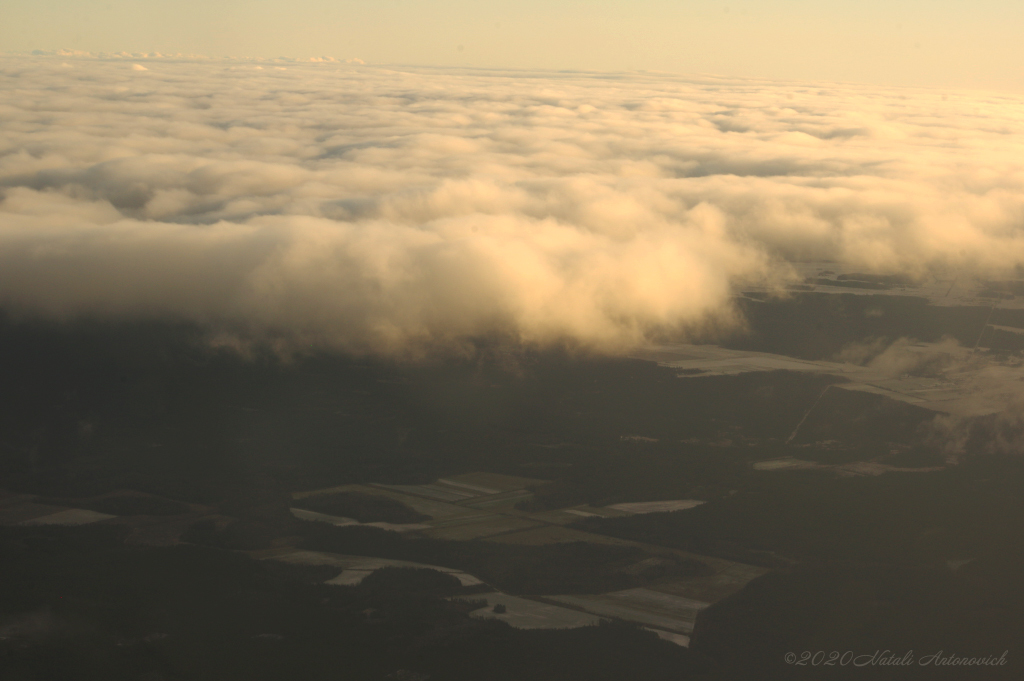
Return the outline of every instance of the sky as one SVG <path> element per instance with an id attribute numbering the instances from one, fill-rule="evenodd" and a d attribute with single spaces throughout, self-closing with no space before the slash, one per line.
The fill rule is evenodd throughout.
<path id="1" fill-rule="evenodd" d="M 687 74 L 718 74 L 736 77 L 862 82 L 889 85 L 1024 91 L 1024 3 L 1014 0 L 656 0 L 223 0 L 4 0 L 0 5 L 0 45 L 5 52 L 64 49 L 100 52 L 194 53 L 212 56 L 360 58 L 375 64 L 389 64 L 594 71 L 651 70 Z"/>

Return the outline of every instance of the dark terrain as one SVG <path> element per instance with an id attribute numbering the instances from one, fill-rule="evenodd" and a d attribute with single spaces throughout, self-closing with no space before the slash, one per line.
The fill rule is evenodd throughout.
<path id="1" fill-rule="evenodd" d="M 993 419 L 975 419 L 958 464 L 946 466 L 932 412 L 864 393 L 830 389 L 791 443 L 785 440 L 826 386 L 843 379 L 785 372 L 684 378 L 651 362 L 597 357 L 567 350 L 513 351 L 496 342 L 481 342 L 474 357 L 405 364 L 311 352 L 287 358 L 212 348 L 200 328 L 159 322 L 57 324 L 0 317 L 0 489 L 40 503 L 132 517 L 194 515 L 175 544 L 148 547 L 136 541 L 131 524 L 109 521 L 77 527 L 0 527 L 0 679 L 163 679 L 624 679 L 1020 678 L 1024 648 L 1024 460 L 1017 454 L 990 454 L 989 440 L 1015 435 Z M 445 597 L 473 591 L 434 571 L 383 569 L 356 587 L 323 585 L 339 570 L 256 561 L 246 553 L 286 544 L 308 549 L 409 560 L 466 570 L 509 594 L 594 593 L 643 585 L 646 576 L 622 570 L 644 556 L 643 549 L 582 542 L 534 546 L 434 539 L 300 521 L 289 513 L 292 493 L 350 483 L 419 484 L 475 470 L 542 480 L 522 507 L 530 511 L 678 498 L 707 502 L 689 511 L 579 520 L 579 529 L 766 567 L 772 571 L 701 613 L 688 650 L 621 621 L 566 631 L 523 630 L 467 617 L 473 605 Z M 811 359 L 833 358 L 849 343 L 908 337 L 932 342 L 948 336 L 971 348 L 982 334 L 989 308 L 935 308 L 913 297 L 804 294 L 785 301 L 741 302 L 750 327 L 721 344 Z M 981 669 L 802 667 L 784 664 L 785 652 L 878 650 L 998 656 L 1008 649 L 1007 666 Z M 414 523 L 426 517 L 404 506 L 347 492 L 297 502 L 306 509 L 371 522 Z M 933 471 L 841 476 L 833 466 L 860 460 Z M 819 469 L 756 471 L 753 463 L 786 456 L 821 465 Z M 1020 353 L 1015 334 L 987 332 L 992 353 Z M 700 575 L 703 563 L 680 561 L 662 569 Z M 1024 318 L 1005 310 L 995 324 L 1024 327 Z"/>

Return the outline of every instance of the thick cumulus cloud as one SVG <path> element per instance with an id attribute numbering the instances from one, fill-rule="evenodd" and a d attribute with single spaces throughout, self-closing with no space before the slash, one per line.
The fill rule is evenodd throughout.
<path id="1" fill-rule="evenodd" d="M 978 273 L 1011 268 L 1024 259 L 1024 100 L 1010 97 L 639 75 L 554 74 L 386 69 L 339 63 L 289 64 L 149 59 L 141 70 L 128 61 L 59 57 L 3 57 L 0 67 L 0 306 L 58 318 L 79 315 L 167 315 L 245 334 L 395 354 L 497 333 L 525 343 L 574 342 L 603 349 L 623 349 L 656 333 L 730 321 L 730 298 L 739 285 L 785 283 L 794 259 L 831 259 L 871 271 L 926 272 L 938 267 Z"/>

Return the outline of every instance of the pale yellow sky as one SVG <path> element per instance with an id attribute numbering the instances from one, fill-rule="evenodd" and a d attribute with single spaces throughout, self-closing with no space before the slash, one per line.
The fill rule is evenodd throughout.
<path id="1" fill-rule="evenodd" d="M 866 82 L 882 84 L 993 89 L 1024 91 L 1024 46 L 1024 3 L 1014 0 L 679 0 L 383 0 L 371 3 L 337 0 L 6 0 L 0 4 L 0 50 L 9 51 L 72 49 L 91 51 L 183 52 L 219 56 L 314 56 L 357 57 L 375 63 L 512 68 L 607 70 L 660 70 L 681 73 L 711 73 L 731 76 Z"/>

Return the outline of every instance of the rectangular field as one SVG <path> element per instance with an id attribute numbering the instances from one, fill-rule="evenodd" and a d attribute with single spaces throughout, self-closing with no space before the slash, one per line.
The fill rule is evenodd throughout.
<path id="1" fill-rule="evenodd" d="M 501 620 L 518 629 L 565 629 L 596 625 L 600 622 L 601 618 L 592 614 L 530 599 L 497 593 L 475 594 L 466 599 L 487 600 L 487 606 L 471 612 L 470 617 Z M 498 604 L 505 605 L 506 613 L 495 613 L 492 608 Z"/>
<path id="2" fill-rule="evenodd" d="M 293 494 L 293 498 L 298 499 L 325 494 L 351 492 L 374 495 L 389 498 L 404 504 L 416 511 L 431 516 L 434 520 L 465 515 L 473 515 L 475 512 L 453 504 L 403 493 L 394 489 L 373 485 L 364 485 L 352 484 L 317 490 L 301 492 Z"/>
<path id="3" fill-rule="evenodd" d="M 686 500 L 675 500 L 646 502 L 624 503 L 610 505 L 607 508 L 618 510 L 634 514 L 641 514 L 661 512 L 667 512 L 691 509 L 704 503 L 704 501 L 688 499 Z"/>
<path id="4" fill-rule="evenodd" d="M 660 582 L 649 587 L 652 590 L 704 602 L 713 603 L 737 592 L 752 580 L 769 572 L 767 568 L 731 562 L 706 559 L 708 563 L 720 568 L 715 574 L 705 577 Z"/>
<path id="5" fill-rule="evenodd" d="M 486 540 L 509 544 L 532 545 L 539 545 L 575 542 L 586 542 L 598 544 L 627 545 L 629 543 L 613 537 L 589 533 L 554 525 L 547 525 L 512 533 L 491 537 Z"/>
<path id="6" fill-rule="evenodd" d="M 494 515 L 489 515 L 465 522 L 448 523 L 438 526 L 433 526 L 422 532 L 428 536 L 440 539 L 459 540 L 467 540 L 483 538 L 508 532 L 536 527 L 537 523 L 529 520 L 512 516 Z"/>
<path id="7" fill-rule="evenodd" d="M 577 607 L 599 616 L 615 617 L 673 633 L 688 634 L 692 632 L 697 613 L 709 604 L 666 594 L 661 594 L 644 589 L 631 589 L 623 591 L 594 596 L 578 595 L 544 596 L 544 599 Z"/>

